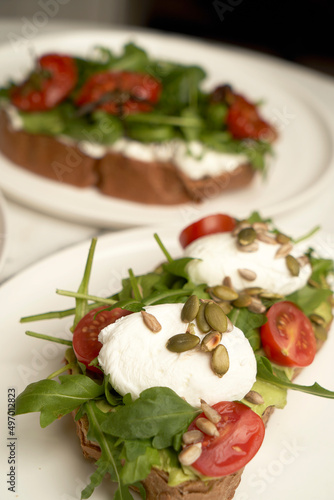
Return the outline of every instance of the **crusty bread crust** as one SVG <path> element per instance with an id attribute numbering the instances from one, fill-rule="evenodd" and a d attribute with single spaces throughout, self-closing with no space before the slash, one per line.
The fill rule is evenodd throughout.
<path id="1" fill-rule="evenodd" d="M 183 173 L 172 162 L 146 162 L 127 157 L 119 153 L 109 152 L 100 159 L 93 158 L 84 153 L 74 144 L 70 142 L 62 142 L 53 136 L 29 133 L 23 130 L 17 130 L 12 127 L 7 112 L 1 108 L 0 113 L 0 151 L 12 162 L 38 175 L 57 181 L 83 188 L 88 187 L 95 187 L 105 195 L 130 201 L 147 204 L 166 205 L 174 205 L 192 202 L 200 202 L 206 199 L 211 199 L 223 192 L 243 188 L 250 184 L 256 172 L 249 163 L 240 166 L 230 172 L 226 172 L 214 177 L 207 177 L 197 180 L 193 180 Z"/>

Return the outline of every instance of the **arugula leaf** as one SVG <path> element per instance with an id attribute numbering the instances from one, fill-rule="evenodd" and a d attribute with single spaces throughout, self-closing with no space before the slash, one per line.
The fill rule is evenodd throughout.
<path id="1" fill-rule="evenodd" d="M 98 443 L 101 449 L 101 458 L 96 462 L 97 466 L 96 471 L 92 474 L 90 484 L 82 491 L 82 498 L 86 499 L 90 497 L 96 486 L 98 486 L 101 482 L 106 473 L 110 474 L 112 480 L 118 482 L 118 489 L 114 498 L 117 498 L 121 500 L 133 500 L 133 497 L 130 493 L 128 487 L 124 486 L 120 476 L 120 471 L 122 467 L 120 459 L 120 451 L 116 446 L 116 441 L 110 436 L 105 434 L 101 427 L 107 415 L 99 410 L 94 402 L 91 401 L 83 405 L 82 412 L 87 415 L 89 423 L 87 438 Z"/>
<path id="2" fill-rule="evenodd" d="M 94 253 L 97 241 L 97 239 L 93 237 L 90 247 L 86 263 L 84 274 L 80 285 L 78 289 L 78 293 L 88 294 L 88 287 L 93 260 Z M 86 315 L 89 310 L 88 308 L 88 304 L 87 300 L 83 299 L 76 299 L 76 305 L 74 322 L 73 327 L 74 328 L 82 317 Z"/>
<path id="3" fill-rule="evenodd" d="M 267 321 L 265 314 L 252 313 L 246 308 L 234 308 L 228 315 L 228 316 L 232 323 L 244 333 L 254 351 L 260 348 L 261 344 L 260 334 L 258 329 Z"/>
<path id="4" fill-rule="evenodd" d="M 190 257 L 185 257 L 177 259 L 176 259 L 170 262 L 163 264 L 163 269 L 168 272 L 176 276 L 182 277 L 188 280 L 189 278 L 188 271 L 187 273 L 186 267 L 188 263 L 194 259 Z"/>
<path id="5" fill-rule="evenodd" d="M 317 258 L 312 255 L 312 248 L 309 252 L 309 257 L 312 269 L 311 279 L 321 285 L 324 285 L 323 280 L 330 274 L 334 272 L 334 263 L 332 259 L 327 259 Z"/>
<path id="6" fill-rule="evenodd" d="M 20 393 L 16 400 L 16 415 L 33 412 L 40 412 L 40 423 L 41 427 L 46 427 L 55 420 L 71 412 L 87 401 L 94 399 L 104 394 L 104 386 L 95 382 L 90 378 L 81 374 L 75 375 L 64 375 L 59 377 L 60 384 L 54 380 L 46 379 L 28 385 L 22 393 Z"/>
<path id="7" fill-rule="evenodd" d="M 331 399 L 334 399 L 334 392 L 326 389 L 322 387 L 317 383 L 315 383 L 311 386 L 307 386 L 296 384 L 290 381 L 284 372 L 280 370 L 274 370 L 272 365 L 268 359 L 262 356 L 256 356 L 257 360 L 257 376 L 258 378 L 273 384 L 280 387 L 299 391 L 314 395 L 323 397 Z"/>
<path id="8" fill-rule="evenodd" d="M 194 418 L 199 414 L 201 410 L 196 409 L 191 406 L 170 389 L 163 387 L 153 387 L 142 392 L 139 398 L 131 403 L 117 409 L 117 411 L 109 414 L 107 419 L 103 422 L 102 427 L 103 431 L 112 435 L 126 440 L 143 439 L 153 438 L 152 443 L 153 447 L 159 449 L 165 448 L 173 445 L 174 436 L 186 429 Z"/>
<path id="9" fill-rule="evenodd" d="M 323 289 L 312 287 L 306 284 L 306 286 L 287 296 L 286 299 L 295 303 L 306 315 L 310 315 L 321 303 L 326 302 L 328 298 L 332 295 L 332 291 L 328 289 Z"/>

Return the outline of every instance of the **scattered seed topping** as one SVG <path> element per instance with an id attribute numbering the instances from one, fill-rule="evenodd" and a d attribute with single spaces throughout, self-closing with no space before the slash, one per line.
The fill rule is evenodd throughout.
<path id="1" fill-rule="evenodd" d="M 200 456 L 202 452 L 202 444 L 200 443 L 196 443 L 186 447 L 180 452 L 178 456 L 179 462 L 183 465 L 188 466 L 195 462 Z"/>
<path id="2" fill-rule="evenodd" d="M 181 320 L 189 323 L 193 321 L 196 317 L 200 306 L 199 298 L 195 295 L 191 295 L 187 300 L 184 305 L 181 312 Z"/>
<path id="3" fill-rule="evenodd" d="M 275 258 L 280 258 L 285 257 L 289 254 L 292 249 L 293 248 L 291 243 L 287 243 L 280 246 L 275 255 Z"/>
<path id="4" fill-rule="evenodd" d="M 214 350 L 220 343 L 222 336 L 221 332 L 216 331 L 212 331 L 205 335 L 206 336 L 202 339 L 201 346 L 201 350 L 205 352 L 210 352 Z"/>
<path id="5" fill-rule="evenodd" d="M 259 313 L 260 314 L 265 312 L 266 311 L 266 307 L 265 306 L 261 301 L 260 299 L 256 297 L 252 297 L 252 301 L 248 307 L 248 310 L 255 313 Z"/>
<path id="6" fill-rule="evenodd" d="M 249 402 L 256 405 L 260 405 L 264 403 L 263 396 L 262 398 L 261 394 L 256 391 L 252 390 L 245 395 L 245 399 Z"/>
<path id="7" fill-rule="evenodd" d="M 213 330 L 216 330 L 221 332 L 225 332 L 227 327 L 227 319 L 226 315 L 223 311 L 217 304 L 213 302 L 209 302 L 205 307 L 204 314 L 207 322 Z"/>
<path id="8" fill-rule="evenodd" d="M 211 361 L 211 366 L 214 373 L 219 377 L 223 377 L 227 372 L 229 368 L 229 356 L 226 348 L 223 344 L 219 344 L 212 352 Z"/>
<path id="9" fill-rule="evenodd" d="M 240 276 L 248 281 L 253 281 L 256 279 L 257 275 L 255 272 L 249 269 L 241 268 L 243 269 L 238 269 L 238 272 Z"/>
<path id="10" fill-rule="evenodd" d="M 259 232 L 258 234 L 257 232 L 257 239 L 260 241 L 268 244 L 277 245 L 278 242 L 277 241 L 273 236 L 268 233 L 263 232 Z"/>
<path id="11" fill-rule="evenodd" d="M 300 270 L 300 266 L 296 258 L 295 258 L 290 254 L 285 257 L 287 267 L 293 277 L 297 277 L 299 274 Z"/>
<path id="12" fill-rule="evenodd" d="M 255 241 L 257 234 L 255 230 L 251 227 L 247 227 L 245 228 L 240 230 L 237 235 L 237 238 L 239 245 L 244 246 L 250 245 L 251 244 Z"/>
<path id="13" fill-rule="evenodd" d="M 196 425 L 200 431 L 201 430 L 204 433 L 210 436 L 219 436 L 219 432 L 215 424 L 206 418 L 202 417 L 201 417 L 196 420 Z"/>
<path id="14" fill-rule="evenodd" d="M 286 244 L 290 242 L 290 237 L 280 232 L 276 234 L 276 240 L 280 245 Z"/>
<path id="15" fill-rule="evenodd" d="M 177 334 L 168 339 L 166 346 L 169 351 L 177 353 L 181 353 L 195 348 L 199 344 L 200 340 L 197 336 L 190 333 L 180 333 L 182 334 Z"/>
<path id="16" fill-rule="evenodd" d="M 231 277 L 229 276 L 225 276 L 222 283 L 223 286 L 226 286 L 233 289 Z"/>
<path id="17" fill-rule="evenodd" d="M 195 430 L 188 431 L 184 433 L 182 437 L 183 443 L 187 445 L 192 444 L 194 444 L 200 442 L 203 438 L 204 437 L 203 433 L 199 430 Z"/>
<path id="18" fill-rule="evenodd" d="M 213 408 L 209 405 L 203 400 L 201 398 L 201 408 L 205 415 L 213 424 L 217 424 L 221 419 L 221 415 Z"/>
<path id="19" fill-rule="evenodd" d="M 214 296 L 221 300 L 230 301 L 234 300 L 238 297 L 238 293 L 232 288 L 228 286 L 224 285 L 217 285 L 211 289 Z"/>
<path id="20" fill-rule="evenodd" d="M 160 331 L 162 327 L 161 326 L 161 325 L 154 315 L 152 315 L 152 314 L 142 310 L 141 313 L 144 323 L 153 333 L 156 333 Z"/>

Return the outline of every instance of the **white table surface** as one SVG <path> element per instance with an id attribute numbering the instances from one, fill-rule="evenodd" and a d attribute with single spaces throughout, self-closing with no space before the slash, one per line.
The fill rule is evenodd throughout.
<path id="1" fill-rule="evenodd" d="M 7 221 L 6 242 L 6 257 L 0 272 L 0 283 L 2 283 L 31 264 L 38 261 L 42 258 L 61 249 L 105 232 L 99 228 L 83 225 L 55 218 L 33 210 L 17 203 L 9 198 L 5 199 Z M 332 180 L 321 194 L 305 204 L 300 206 L 291 213 L 283 213 L 275 218 L 275 222 L 283 231 L 295 231 L 297 226 L 301 228 L 301 232 L 319 224 L 327 232 L 334 233 L 334 174 Z M 326 105 L 331 102 L 334 106 L 334 79 L 326 75 L 290 64 L 289 69 L 291 76 L 317 97 Z M 22 26 L 22 20 L 0 20 L 0 43 L 8 42 L 8 33 L 13 32 L 19 33 Z M 56 32 L 71 29 L 87 28 L 87 24 L 77 23 L 76 24 L 52 20 L 39 32 Z"/>

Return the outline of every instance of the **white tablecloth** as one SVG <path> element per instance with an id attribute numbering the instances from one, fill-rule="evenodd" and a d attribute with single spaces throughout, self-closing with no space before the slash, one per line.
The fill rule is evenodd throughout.
<path id="1" fill-rule="evenodd" d="M 104 232 L 100 229 L 55 218 L 38 212 L 19 204 L 12 200 L 6 198 L 7 228 L 5 236 L 7 240 L 5 261 L 0 272 L 0 284 L 27 266 L 56 251 Z M 318 196 L 305 204 L 300 206 L 291 213 L 284 213 L 274 218 L 279 227 L 286 231 L 293 231 L 297 226 L 306 229 L 320 224 L 326 232 L 334 233 L 334 199 L 333 192 L 334 184 L 329 184 L 325 190 Z M 290 70 L 292 77 L 310 91 L 319 97 L 325 103 L 334 103 L 334 79 L 316 72 L 298 67 L 291 66 Z M 19 33 L 22 26 L 22 20 L 0 20 L 0 43 L 8 41 L 8 33 L 13 32 Z M 65 22 L 50 22 L 41 31 L 57 31 L 69 29 L 69 24 Z M 87 26 L 87 24 L 70 24 L 72 30 Z"/>

